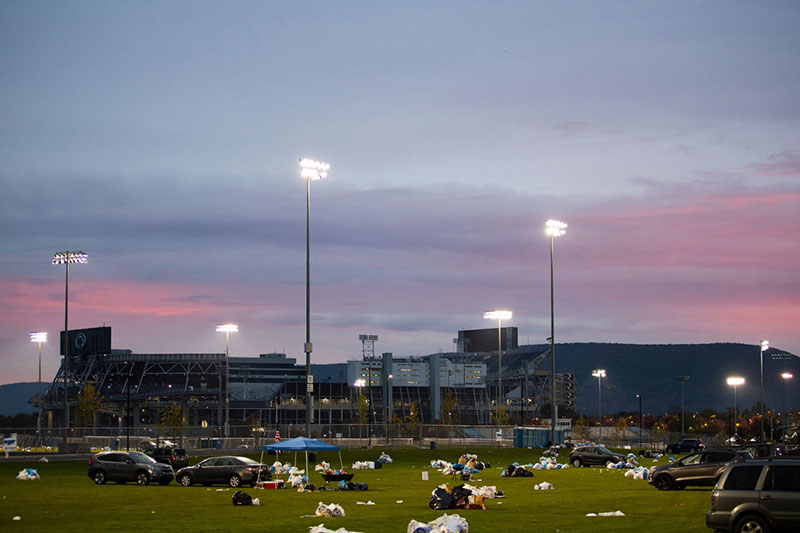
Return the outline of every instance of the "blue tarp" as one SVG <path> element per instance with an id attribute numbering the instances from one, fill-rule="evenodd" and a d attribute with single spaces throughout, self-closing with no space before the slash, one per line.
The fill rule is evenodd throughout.
<path id="1" fill-rule="evenodd" d="M 270 451 L 335 451 L 339 449 L 338 446 L 321 441 L 300 436 L 295 438 L 263 446 L 263 450 Z"/>

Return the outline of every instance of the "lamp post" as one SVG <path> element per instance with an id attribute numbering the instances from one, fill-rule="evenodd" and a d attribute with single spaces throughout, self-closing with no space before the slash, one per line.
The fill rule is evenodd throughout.
<path id="1" fill-rule="evenodd" d="M 386 395 L 384 399 L 385 407 L 385 416 L 384 420 L 385 424 L 385 439 L 388 446 L 389 440 L 389 436 L 388 427 L 389 421 L 392 415 L 392 406 L 388 401 L 392 396 L 391 392 L 393 375 L 391 374 L 387 374 L 386 379 L 386 384 L 387 390 Z"/>
<path id="2" fill-rule="evenodd" d="M 52 265 L 65 265 L 65 312 L 64 345 L 65 349 L 64 358 L 64 431 L 64 453 L 66 453 L 68 435 L 69 431 L 69 414 L 68 391 L 69 356 L 68 317 L 69 264 L 83 264 L 87 263 L 88 255 L 81 251 L 65 251 L 54 254 Z"/>
<path id="3" fill-rule="evenodd" d="M 761 340 L 760 343 L 760 420 L 761 442 L 765 442 L 764 413 L 765 406 L 764 403 L 764 374 L 763 355 L 769 348 L 769 340 Z"/>
<path id="4" fill-rule="evenodd" d="M 563 236 L 566 232 L 567 224 L 556 220 L 550 219 L 545 222 L 546 228 L 545 232 L 550 238 L 550 275 L 551 309 L 551 329 L 550 342 L 551 362 L 552 366 L 551 371 L 551 381 L 552 385 L 551 398 L 551 444 L 556 445 L 556 428 L 558 421 L 558 408 L 556 400 L 556 365 L 555 354 L 554 315 L 554 241 L 555 237 Z"/>
<path id="5" fill-rule="evenodd" d="M 360 378 L 355 380 L 354 387 L 358 388 L 359 392 L 358 399 L 359 411 L 361 406 L 361 401 L 360 399 L 363 394 L 363 388 L 366 384 L 366 380 Z M 370 428 L 371 430 L 370 421 L 369 410 L 371 410 L 371 406 L 368 401 L 367 419 L 368 425 L 368 443 L 370 438 L 369 434 Z M 361 427 L 359 424 L 359 428 Z"/>
<path id="6" fill-rule="evenodd" d="M 33 343 L 38 343 L 38 383 L 37 392 L 39 397 L 40 411 L 37 421 L 37 430 L 39 434 L 39 438 L 41 438 L 41 419 L 43 411 L 41 392 L 41 378 L 42 356 L 42 343 L 47 341 L 47 331 L 30 332 L 30 341 Z"/>
<path id="7" fill-rule="evenodd" d="M 500 407 L 502 404 L 503 393 L 502 392 L 502 329 L 501 324 L 503 319 L 511 319 L 513 315 L 512 311 L 508 310 L 494 310 L 484 312 L 483 319 L 496 319 L 498 322 L 498 397 L 497 416 L 498 426 L 501 425 L 500 414 Z"/>
<path id="8" fill-rule="evenodd" d="M 732 440 L 738 440 L 738 412 L 737 397 L 736 393 L 737 391 L 737 387 L 745 383 L 745 379 L 742 377 L 727 377 L 727 385 L 733 386 L 734 396 L 734 416 L 733 431 Z"/>
<path id="9" fill-rule="evenodd" d="M 637 394 L 636 396 L 639 401 L 639 444 L 640 452 L 641 454 L 642 444 L 642 396 L 641 394 Z"/>
<path id="10" fill-rule="evenodd" d="M 301 175 L 307 181 L 306 246 L 306 338 L 304 348 L 306 356 L 306 437 L 310 438 L 310 423 L 312 411 L 311 407 L 313 387 L 310 361 L 312 349 L 312 345 L 310 337 L 310 191 L 311 181 L 320 180 L 327 177 L 327 172 L 331 166 L 327 163 L 306 158 L 299 160 Z"/>
<path id="11" fill-rule="evenodd" d="M 786 436 L 786 430 L 789 426 L 789 418 L 787 408 L 787 394 L 788 384 L 789 380 L 793 378 L 793 373 L 785 372 L 780 375 L 784 381 L 783 407 L 784 417 L 787 419 L 783 422 L 784 430 L 784 443 Z"/>
<path id="12" fill-rule="evenodd" d="M 684 424 L 685 417 L 685 413 L 684 386 L 685 382 L 689 380 L 689 376 L 678 376 L 677 378 L 681 383 L 681 437 L 683 437 L 685 433 L 685 422 Z"/>
<path id="13" fill-rule="evenodd" d="M 238 325 L 230 323 L 216 325 L 216 332 L 224 332 L 226 335 L 225 370 L 225 410 L 224 431 L 224 435 L 227 439 L 229 436 L 229 408 L 230 402 L 229 379 L 229 337 L 231 332 L 238 332 Z"/>
<path id="14" fill-rule="evenodd" d="M 598 414 L 599 436 L 599 442 L 603 441 L 602 440 L 602 425 L 601 392 L 601 382 L 602 378 L 606 377 L 606 371 L 603 369 L 597 369 L 592 371 L 592 376 L 598 378 Z"/>

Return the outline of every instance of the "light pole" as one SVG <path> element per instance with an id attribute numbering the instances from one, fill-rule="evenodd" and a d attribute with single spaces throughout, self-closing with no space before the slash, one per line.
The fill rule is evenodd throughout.
<path id="1" fill-rule="evenodd" d="M 217 325 L 216 330 L 218 332 L 224 332 L 226 335 L 225 370 L 225 410 L 224 431 L 224 435 L 227 439 L 229 436 L 229 408 L 230 402 L 229 379 L 229 337 L 231 332 L 238 332 L 238 325 L 231 323 Z"/>
<path id="2" fill-rule="evenodd" d="M 555 237 L 563 236 L 566 233 L 567 223 L 551 219 L 546 221 L 546 233 L 550 238 L 550 275 L 551 309 L 551 329 L 550 342 L 551 362 L 552 366 L 551 373 L 551 382 L 552 386 L 551 397 L 551 444 L 556 445 L 556 428 L 558 421 L 558 408 L 556 400 L 556 371 L 555 348 L 554 321 L 554 241 Z"/>
<path id="3" fill-rule="evenodd" d="M 787 408 L 787 394 L 788 384 L 789 380 L 793 378 L 793 373 L 785 372 L 780 375 L 784 381 L 783 407 L 784 417 L 787 419 L 783 421 L 784 431 L 783 435 L 785 443 L 786 437 L 786 431 L 789 426 L 789 418 Z"/>
<path id="4" fill-rule="evenodd" d="M 678 376 L 677 378 L 681 383 L 681 437 L 683 437 L 685 433 L 685 425 L 684 421 L 685 417 L 685 403 L 684 388 L 685 382 L 689 380 L 689 376 Z"/>
<path id="5" fill-rule="evenodd" d="M 761 340 L 760 343 L 760 418 L 761 442 L 765 442 L 764 413 L 765 406 L 764 403 L 764 372 L 763 355 L 769 348 L 769 340 Z"/>
<path id="6" fill-rule="evenodd" d="M 597 369 L 592 371 L 592 376 L 598 378 L 598 416 L 599 434 L 599 438 L 598 442 L 602 442 L 602 425 L 601 392 L 601 384 L 602 378 L 606 377 L 606 371 L 603 369 Z"/>
<path id="7" fill-rule="evenodd" d="M 503 319 L 511 319 L 513 315 L 512 311 L 508 310 L 493 310 L 484 312 L 483 319 L 496 319 L 498 322 L 498 395 L 497 418 L 498 426 L 500 426 L 502 421 L 500 419 L 500 408 L 502 404 L 503 393 L 502 392 L 502 329 L 501 324 Z"/>
<path id="8" fill-rule="evenodd" d="M 361 399 L 360 399 L 363 394 L 363 388 L 366 384 L 366 380 L 360 378 L 356 379 L 353 385 L 359 390 L 358 396 L 358 400 L 359 412 L 361 405 Z M 370 420 L 369 411 L 371 410 L 371 406 L 368 401 L 367 417 L 368 427 L 368 443 L 370 438 L 369 434 L 370 427 Z M 361 426 L 359 423 L 359 429 Z"/>
<path id="9" fill-rule="evenodd" d="M 30 332 L 30 341 L 33 343 L 38 343 L 38 385 L 37 392 L 39 397 L 40 411 L 37 423 L 37 430 L 39 433 L 39 438 L 41 438 L 41 419 L 43 411 L 41 392 L 41 378 L 42 356 L 42 343 L 47 341 L 47 331 Z"/>
<path id="10" fill-rule="evenodd" d="M 738 418 L 737 391 L 737 387 L 745 383 L 745 379 L 742 377 L 727 377 L 727 385 L 733 386 L 734 396 L 734 416 L 733 431 L 732 440 L 738 440 Z"/>
<path id="11" fill-rule="evenodd" d="M 310 335 L 310 191 L 311 181 L 320 180 L 327 177 L 327 172 L 331 166 L 327 163 L 306 158 L 299 160 L 301 175 L 307 183 L 306 250 L 306 338 L 304 348 L 306 356 L 306 437 L 310 438 L 310 423 L 312 411 L 311 407 L 313 387 L 310 358 L 311 360 L 312 345 Z"/>
<path id="12" fill-rule="evenodd" d="M 641 454 L 642 444 L 642 396 L 641 394 L 637 394 L 636 396 L 639 401 L 639 446 L 640 452 Z"/>
<path id="13" fill-rule="evenodd" d="M 386 384 L 387 390 L 386 395 L 384 399 L 385 407 L 385 411 L 386 411 L 384 420 L 385 424 L 385 439 L 388 446 L 389 440 L 389 436 L 388 427 L 389 421 L 392 415 L 392 406 L 388 401 L 392 396 L 391 390 L 392 386 L 392 382 L 393 374 L 387 374 L 386 379 Z"/>
<path id="14" fill-rule="evenodd" d="M 67 453 L 67 442 L 69 431 L 68 375 L 69 371 L 69 361 L 68 312 L 69 264 L 83 264 L 87 263 L 88 255 L 81 251 L 66 251 L 55 253 L 51 264 L 58 265 L 65 265 L 66 276 L 65 279 L 65 316 L 64 339 L 64 379 L 64 453 Z"/>

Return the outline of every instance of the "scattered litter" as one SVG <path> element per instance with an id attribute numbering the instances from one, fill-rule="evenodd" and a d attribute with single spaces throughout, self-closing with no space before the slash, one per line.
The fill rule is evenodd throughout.
<path id="1" fill-rule="evenodd" d="M 39 480 L 40 478 L 39 474 L 35 469 L 25 468 L 17 475 L 16 479 L 21 480 Z"/>
<path id="2" fill-rule="evenodd" d="M 375 505 L 375 503 L 373 501 L 369 500 L 367 502 L 357 501 L 357 505 Z"/>
<path id="3" fill-rule="evenodd" d="M 315 471 L 319 471 L 326 472 L 331 469 L 329 463 L 323 461 L 321 462 L 316 464 L 315 468 Z"/>
<path id="4" fill-rule="evenodd" d="M 553 485 L 547 482 L 541 482 L 543 483 L 536 484 L 534 487 L 535 490 L 552 490 L 554 489 Z"/>
<path id="5" fill-rule="evenodd" d="M 432 492 L 429 505 L 433 510 L 456 509 L 486 509 L 484 499 L 488 497 L 501 497 L 504 495 L 502 491 L 497 491 L 495 487 L 483 487 L 478 489 L 469 485 L 458 485 L 450 489 L 444 484 L 439 486 Z"/>
<path id="6" fill-rule="evenodd" d="M 324 527 L 324 524 L 320 524 L 316 526 L 309 526 L 309 533 L 360 533 L 362 532 L 351 531 L 344 528 L 340 528 L 333 530 Z"/>
<path id="7" fill-rule="evenodd" d="M 48 458 L 43 456 L 39 460 L 39 462 L 43 462 L 45 463 L 49 462 Z"/>
<path id="8" fill-rule="evenodd" d="M 408 524 L 407 533 L 468 533 L 469 527 L 466 519 L 462 518 L 458 514 L 448 515 L 446 514 L 426 524 L 412 519 Z"/>
<path id="9" fill-rule="evenodd" d="M 398 504 L 402 504 L 404 500 L 396 500 L 397 505 Z"/>
<path id="10" fill-rule="evenodd" d="M 319 502 L 318 506 L 314 514 L 319 517 L 324 516 L 336 517 L 345 516 L 345 511 L 340 505 L 333 503 L 326 505 L 321 502 Z"/>
<path id="11" fill-rule="evenodd" d="M 622 511 L 616 510 L 618 511 L 610 512 L 593 513 L 589 513 L 585 516 L 590 517 L 598 517 L 596 516 L 606 517 L 625 516 L 625 515 Z"/>
<path id="12" fill-rule="evenodd" d="M 384 451 L 380 456 L 378 460 L 378 462 L 385 463 L 393 463 L 393 459 Z"/>
<path id="13" fill-rule="evenodd" d="M 229 491 L 231 489 L 225 488 L 217 488 L 216 491 L 219 492 Z"/>
<path id="14" fill-rule="evenodd" d="M 358 461 L 354 463 L 353 462 L 352 469 L 354 470 L 365 469 L 375 469 L 375 462 L 373 461 Z"/>
<path id="15" fill-rule="evenodd" d="M 21 517 L 19 516 L 14 516 L 12 520 L 17 521 L 21 520 Z"/>
<path id="16" fill-rule="evenodd" d="M 234 506 L 249 506 L 254 504 L 253 498 L 248 494 L 242 491 L 236 491 L 232 496 L 232 502 Z"/>

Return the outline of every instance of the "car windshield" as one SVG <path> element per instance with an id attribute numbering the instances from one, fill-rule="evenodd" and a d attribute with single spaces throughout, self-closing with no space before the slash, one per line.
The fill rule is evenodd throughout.
<path id="1" fill-rule="evenodd" d="M 602 453 L 607 454 L 613 454 L 612 452 L 605 447 L 603 446 L 598 446 L 597 449 L 599 451 Z"/>
<path id="2" fill-rule="evenodd" d="M 245 457 L 237 457 L 234 459 L 236 459 L 243 463 L 247 465 L 257 465 L 260 464 L 256 461 L 252 459 Z"/>
<path id="3" fill-rule="evenodd" d="M 136 464 L 151 464 L 157 462 L 153 458 L 143 453 L 139 452 L 130 452 L 129 454 Z"/>

